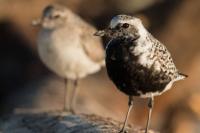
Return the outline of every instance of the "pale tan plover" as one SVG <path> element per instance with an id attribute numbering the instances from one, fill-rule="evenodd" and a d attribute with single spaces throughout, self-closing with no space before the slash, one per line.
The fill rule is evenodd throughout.
<path id="1" fill-rule="evenodd" d="M 174 64 L 170 54 L 164 45 L 152 36 L 145 28 L 142 23 L 140 19 L 131 16 L 125 15 L 116 15 L 111 21 L 109 27 L 103 30 L 96 32 L 95 35 L 100 36 L 105 36 L 111 38 L 106 48 L 106 65 L 108 74 L 111 80 L 112 80 L 119 90 L 123 92 L 129 96 L 129 107 L 124 123 L 122 130 L 119 132 L 125 132 L 125 129 L 129 115 L 133 105 L 133 96 L 136 96 L 149 99 L 149 103 L 148 105 L 149 109 L 149 113 L 145 131 L 147 133 L 148 131 L 153 105 L 154 97 L 161 94 L 166 91 L 169 90 L 174 82 L 180 80 L 185 79 L 187 76 L 179 72 Z"/>
<path id="2" fill-rule="evenodd" d="M 77 81 L 82 78 L 86 77 L 87 75 L 95 73 L 99 71 L 104 64 L 104 52 L 101 41 L 100 39 L 94 38 L 92 36 L 96 29 L 67 8 L 63 6 L 57 4 L 53 4 L 46 7 L 43 11 L 42 17 L 36 21 L 33 22 L 34 25 L 40 25 L 41 29 L 39 33 L 37 42 L 39 55 L 43 63 L 51 70 L 61 77 L 63 77 L 67 82 L 65 96 L 64 110 L 68 110 L 73 111 L 75 97 L 77 85 Z M 71 88 L 73 88 L 71 92 Z"/>

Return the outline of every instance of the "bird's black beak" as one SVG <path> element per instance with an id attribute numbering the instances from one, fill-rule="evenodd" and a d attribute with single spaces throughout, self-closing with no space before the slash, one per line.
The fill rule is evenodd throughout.
<path id="1" fill-rule="evenodd" d="M 101 37 L 105 36 L 106 33 L 105 30 L 100 30 L 95 33 L 93 34 L 96 36 L 101 36 Z"/>

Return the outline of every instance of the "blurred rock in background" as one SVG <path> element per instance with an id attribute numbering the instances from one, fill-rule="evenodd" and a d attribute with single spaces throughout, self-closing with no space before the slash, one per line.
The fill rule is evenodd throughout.
<path id="1" fill-rule="evenodd" d="M 36 38 L 38 29 L 31 26 L 31 21 L 36 18 L 40 17 L 42 9 L 50 3 L 55 2 L 62 3 L 78 14 L 88 22 L 100 28 L 105 27 L 109 22 L 113 15 L 125 13 L 135 15 L 141 18 L 153 35 L 166 45 L 172 54 L 175 63 L 181 72 L 188 74 L 189 78 L 184 81 L 180 81 L 174 85 L 173 89 L 155 99 L 155 105 L 152 122 L 152 128 L 160 130 L 167 133 L 199 133 L 200 115 L 200 110 L 199 106 L 200 98 L 200 39 L 199 35 L 200 31 L 200 0 L 194 0 L 128 0 L 124 3 L 124 0 L 68 0 L 20 0 L 2 0 L 0 3 L 0 39 L 1 49 L 0 75 L 1 79 L 0 86 L 0 114 L 15 112 L 38 112 L 51 110 L 58 110 L 62 109 L 63 103 L 63 97 L 64 83 L 62 79 L 56 76 L 44 67 L 38 58 L 36 50 Z M 106 70 L 102 70 L 99 74 L 92 75 L 80 81 L 79 92 L 77 110 L 81 113 L 94 113 L 105 116 L 108 116 L 118 120 L 123 120 L 127 106 L 127 97 L 120 92 L 116 90 L 114 85 L 110 82 L 106 74 Z M 146 100 L 142 99 L 136 99 L 135 104 L 130 121 L 137 125 L 145 125 L 148 110 Z"/>

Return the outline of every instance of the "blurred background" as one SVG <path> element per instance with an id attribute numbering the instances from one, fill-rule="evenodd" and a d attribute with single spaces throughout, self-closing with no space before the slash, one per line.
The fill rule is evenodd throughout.
<path id="1" fill-rule="evenodd" d="M 153 129 L 161 131 L 163 133 L 200 133 L 200 43 L 200 0 L 106 0 L 16 0 L 0 0 L 0 117 L 10 113 L 21 112 L 39 112 L 60 110 L 63 108 L 64 86 L 64 80 L 51 72 L 42 64 L 38 57 L 36 43 L 37 34 L 40 29 L 31 26 L 32 20 L 40 17 L 44 7 L 51 3 L 57 2 L 67 6 L 70 9 L 79 15 L 85 20 L 100 29 L 108 25 L 111 18 L 117 14 L 127 14 L 134 15 L 140 18 L 151 33 L 162 42 L 165 44 L 171 53 L 175 63 L 180 71 L 190 76 L 184 81 L 177 82 L 170 91 L 158 97 L 156 97 L 151 126 Z M 93 113 L 106 117 L 110 117 L 123 122 L 127 109 L 128 97 L 117 90 L 113 84 L 108 78 L 105 69 L 100 72 L 90 76 L 80 81 L 79 88 L 79 94 L 76 108 L 78 113 Z M 148 109 L 146 100 L 135 98 L 134 106 L 130 118 L 130 122 L 144 127 L 146 122 Z"/>

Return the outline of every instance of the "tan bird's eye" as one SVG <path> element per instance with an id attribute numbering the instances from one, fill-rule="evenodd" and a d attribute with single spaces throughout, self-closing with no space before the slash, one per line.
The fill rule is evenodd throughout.
<path id="1" fill-rule="evenodd" d="M 54 15 L 53 14 L 52 18 L 56 19 L 60 17 L 60 15 L 58 14 Z"/>

